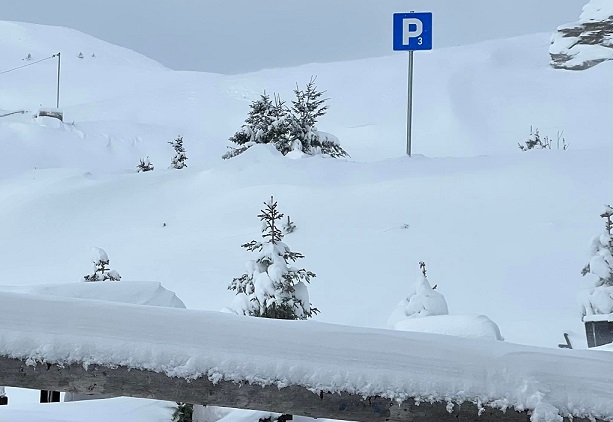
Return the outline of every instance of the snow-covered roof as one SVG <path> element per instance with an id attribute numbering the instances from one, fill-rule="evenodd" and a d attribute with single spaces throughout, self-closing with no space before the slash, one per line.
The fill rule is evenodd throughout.
<path id="1" fill-rule="evenodd" d="M 549 349 L 498 342 L 429 334 L 333 325 L 307 321 L 287 321 L 245 317 L 215 312 L 145 306 L 2 291 L 0 295 L 0 356 L 55 363 L 115 365 L 146 369 L 186 378 L 208 377 L 213 380 L 227 380 L 280 386 L 299 385 L 318 391 L 345 392 L 367 396 L 377 395 L 399 400 L 414 398 L 455 402 L 472 401 L 500 408 L 534 409 L 533 420 L 555 421 L 558 413 L 580 416 L 613 417 L 613 355 L 607 352 Z M 270 347 L 281 342 L 284 347 Z"/>

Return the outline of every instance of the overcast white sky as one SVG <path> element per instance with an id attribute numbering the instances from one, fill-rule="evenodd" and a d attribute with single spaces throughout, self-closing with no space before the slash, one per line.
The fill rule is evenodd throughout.
<path id="1" fill-rule="evenodd" d="M 585 0 L 207 0 L 1 0 L 0 19 L 66 26 L 77 29 L 112 43 L 124 46 L 142 53 L 173 69 L 239 73 L 258 69 L 392 54 L 392 14 L 396 12 L 433 11 L 434 48 L 538 32 L 553 32 L 558 25 L 577 20 Z"/>

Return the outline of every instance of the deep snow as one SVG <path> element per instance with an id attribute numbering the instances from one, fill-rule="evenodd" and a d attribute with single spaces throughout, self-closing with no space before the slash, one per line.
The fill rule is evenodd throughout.
<path id="1" fill-rule="evenodd" d="M 403 157 L 406 92 L 406 55 L 269 70 L 246 75 L 231 76 L 171 71 L 140 55 L 64 28 L 0 22 L 3 62 L 7 68 L 23 64 L 28 52 L 35 60 L 62 51 L 62 103 L 66 123 L 30 116 L 41 106 L 55 106 L 55 62 L 51 60 L 0 76 L 0 110 L 29 112 L 0 118 L 0 284 L 10 285 L 58 284 L 76 282 L 90 270 L 89 252 L 93 246 L 103 247 L 125 280 L 156 280 L 177 294 L 190 309 L 218 310 L 230 304 L 234 296 L 226 287 L 250 258 L 239 245 L 259 236 L 258 210 L 272 194 L 298 227 L 286 241 L 305 255 L 304 266 L 318 274 L 309 287 L 311 300 L 321 311 L 318 321 L 365 327 L 384 327 L 389 314 L 413 282 L 418 261 L 427 261 L 430 277 L 447 300 L 451 314 L 485 314 L 498 324 L 507 341 L 555 348 L 565 330 L 585 342 L 576 298 L 592 235 L 601 231 L 600 212 L 604 203 L 611 203 L 613 110 L 612 62 L 604 63 L 583 72 L 565 72 L 548 68 L 548 33 L 434 51 L 416 55 L 415 71 L 414 158 Z M 315 158 L 288 159 L 262 146 L 226 162 L 220 159 L 232 134 L 241 126 L 250 102 L 263 91 L 278 91 L 288 101 L 296 83 L 303 84 L 317 74 L 317 85 L 328 92 L 331 108 L 317 127 L 337 136 L 352 158 L 344 161 Z M 570 149 L 521 152 L 516 143 L 525 141 L 532 125 L 554 139 L 559 130 L 570 144 Z M 183 135 L 189 160 L 187 170 L 167 170 L 173 151 L 166 142 Z M 156 170 L 137 175 L 136 164 L 148 155 Z"/>

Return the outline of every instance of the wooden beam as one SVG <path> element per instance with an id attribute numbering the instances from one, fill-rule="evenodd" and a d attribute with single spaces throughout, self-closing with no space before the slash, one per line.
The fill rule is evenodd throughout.
<path id="1" fill-rule="evenodd" d="M 442 402 L 414 404 L 414 399 L 400 405 L 387 399 L 379 397 L 364 397 L 348 394 L 315 393 L 300 386 L 292 386 L 281 388 L 226 381 L 221 381 L 215 384 L 206 378 L 189 381 L 146 370 L 130 369 L 123 367 L 108 368 L 91 364 L 86 371 L 82 365 L 61 366 L 46 363 L 29 366 L 23 360 L 0 356 L 0 385 L 36 389 L 54 390 L 87 394 L 105 394 L 173 401 L 284 413 L 319 418 L 339 419 L 366 422 L 388 421 L 393 422 L 495 421 L 508 422 L 528 422 L 530 417 L 527 412 L 503 411 L 487 408 L 479 415 L 477 406 L 471 403 L 455 404 L 450 414 L 447 403 Z M 574 421 L 589 421 L 574 417 Z"/>

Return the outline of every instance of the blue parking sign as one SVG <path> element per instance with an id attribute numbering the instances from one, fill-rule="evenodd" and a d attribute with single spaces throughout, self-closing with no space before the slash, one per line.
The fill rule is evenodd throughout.
<path id="1" fill-rule="evenodd" d="M 432 50 L 432 12 L 420 12 L 418 13 L 395 13 L 393 16 L 393 49 L 403 51 Z"/>

